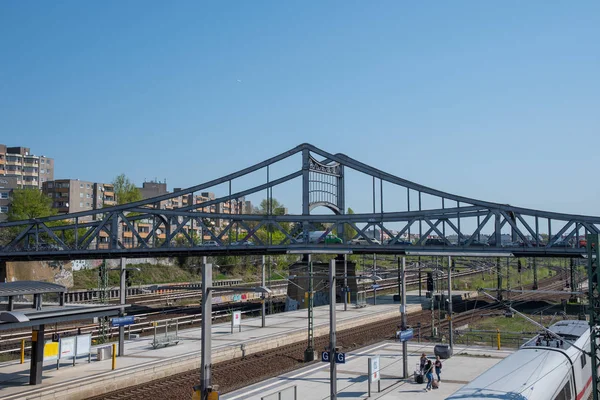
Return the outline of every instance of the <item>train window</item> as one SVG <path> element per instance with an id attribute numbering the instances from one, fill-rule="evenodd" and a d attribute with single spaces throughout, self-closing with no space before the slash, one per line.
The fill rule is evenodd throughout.
<path id="1" fill-rule="evenodd" d="M 581 357 L 581 366 L 582 368 L 585 367 L 587 361 L 586 358 L 586 354 L 582 354 Z"/>
<path id="2" fill-rule="evenodd" d="M 572 399 L 571 394 L 571 383 L 569 380 L 565 385 L 557 394 L 554 399 L 555 400 L 570 400 Z"/>

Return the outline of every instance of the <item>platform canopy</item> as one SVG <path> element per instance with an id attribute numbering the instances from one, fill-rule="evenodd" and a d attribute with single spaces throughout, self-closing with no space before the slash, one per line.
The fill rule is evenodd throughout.
<path id="1" fill-rule="evenodd" d="M 0 331 L 11 329 L 25 328 L 35 326 L 91 319 L 98 317 L 105 317 L 118 316 L 121 309 L 130 305 L 69 305 L 60 307 L 48 307 L 42 310 L 31 309 L 20 309 L 16 311 L 8 311 L 0 312 Z"/>
<path id="2" fill-rule="evenodd" d="M 51 293 L 64 293 L 68 289 L 64 286 L 52 283 L 36 281 L 16 281 L 14 282 L 10 282 L 0 283 L 0 297 L 8 297 L 24 295 L 31 295 Z"/>

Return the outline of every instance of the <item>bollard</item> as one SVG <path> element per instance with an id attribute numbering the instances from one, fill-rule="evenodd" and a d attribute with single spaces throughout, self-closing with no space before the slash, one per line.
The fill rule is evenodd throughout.
<path id="1" fill-rule="evenodd" d="M 501 348 L 501 338 L 499 328 L 497 328 L 497 349 L 500 350 Z"/>
<path id="2" fill-rule="evenodd" d="M 115 370 L 116 368 L 116 344 L 112 344 L 112 370 Z"/>
<path id="3" fill-rule="evenodd" d="M 24 364 L 25 358 L 25 339 L 22 339 L 21 342 L 20 364 Z"/>

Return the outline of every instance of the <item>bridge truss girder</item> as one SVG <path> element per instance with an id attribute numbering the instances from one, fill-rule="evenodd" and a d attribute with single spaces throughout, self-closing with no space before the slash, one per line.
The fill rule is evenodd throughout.
<path id="1" fill-rule="evenodd" d="M 586 253 L 579 245 L 580 236 L 600 233 L 600 217 L 595 217 L 547 212 L 476 200 L 439 191 L 393 176 L 341 154 L 332 154 L 305 143 L 268 160 L 224 177 L 180 191 L 128 204 L 102 209 L 24 221 L 6 222 L 0 225 L 0 260 L 61 258 L 137 257 L 141 255 L 168 256 L 180 254 L 223 254 L 276 253 L 309 248 L 335 248 L 310 242 L 308 233 L 318 225 L 327 226 L 324 236 L 330 232 L 340 233 L 347 229 L 356 231 L 354 238 L 365 238 L 367 245 L 340 245 L 336 248 L 357 252 L 398 253 L 414 251 L 432 251 L 472 253 L 508 253 L 535 256 L 577 256 Z M 248 195 L 267 191 L 267 199 L 272 198 L 272 188 L 298 178 L 302 179 L 302 214 L 278 215 L 271 209 L 265 214 L 238 214 L 219 212 L 206 212 L 213 206 L 228 204 Z M 373 199 L 375 199 L 375 183 L 380 181 L 381 212 L 375 212 L 375 200 L 372 213 L 344 214 L 346 203 L 344 188 L 345 171 L 349 168 L 370 176 L 373 180 Z M 221 184 L 229 184 L 229 193 L 213 200 L 172 209 L 160 209 L 160 203 L 192 194 Z M 391 211 L 383 211 L 384 182 L 406 189 L 406 208 L 390 207 Z M 298 153 L 302 154 L 300 169 L 274 180 L 269 180 L 269 170 L 274 164 Z M 265 183 L 232 193 L 231 181 L 261 169 L 267 169 L 267 179 Z M 367 233 L 371 227 L 393 238 L 388 245 L 377 245 Z M 485 228 L 489 231 L 491 225 L 493 233 L 490 247 L 474 246 Z M 418 231 L 420 237 L 413 246 L 398 245 L 400 238 Z M 439 208 L 422 209 L 421 196 L 427 195 L 439 201 Z M 502 248 L 501 236 L 504 228 L 510 231 L 514 244 Z M 314 206 L 327 206 L 335 215 L 311 215 Z M 444 246 L 426 246 L 426 239 L 431 234 L 443 239 Z M 547 222 L 548 241 L 543 244 L 540 239 L 540 223 Z M 418 209 L 411 209 L 410 194 L 418 196 Z M 449 238 L 452 234 L 458 238 L 458 245 L 452 245 Z M 386 205 L 398 203 L 395 198 L 386 198 Z M 467 222 L 475 228 L 466 233 L 464 226 Z M 401 228 L 394 236 L 391 232 L 391 225 Z M 218 245 L 203 246 L 204 238 Z M 576 243 L 575 247 L 564 246 L 564 241 Z"/>

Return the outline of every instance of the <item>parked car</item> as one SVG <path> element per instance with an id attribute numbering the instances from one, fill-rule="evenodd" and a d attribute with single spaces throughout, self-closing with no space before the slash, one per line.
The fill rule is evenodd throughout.
<path id="1" fill-rule="evenodd" d="M 570 241 L 563 240 L 559 240 L 555 242 L 551 247 L 557 247 L 566 248 L 571 247 L 571 243 L 568 242 Z"/>
<path id="2" fill-rule="evenodd" d="M 219 246 L 219 243 L 213 240 L 209 240 L 211 241 L 207 241 L 203 242 L 203 246 Z"/>
<path id="3" fill-rule="evenodd" d="M 443 239 L 439 238 L 430 238 L 426 240 L 424 244 L 426 246 L 444 246 L 448 245 Z"/>
<path id="4" fill-rule="evenodd" d="M 401 239 L 399 239 L 392 245 L 396 245 L 409 246 L 413 244 L 409 241 Z M 386 245 L 392 244 L 393 240 L 393 238 L 391 238 L 384 241 L 385 246 Z"/>
<path id="5" fill-rule="evenodd" d="M 367 245 L 371 244 L 366 240 L 368 239 L 360 237 L 358 238 L 356 238 L 349 241 L 349 244 L 356 245 Z M 371 243 L 374 244 L 380 245 L 381 243 L 380 241 L 374 238 L 370 238 Z"/>

